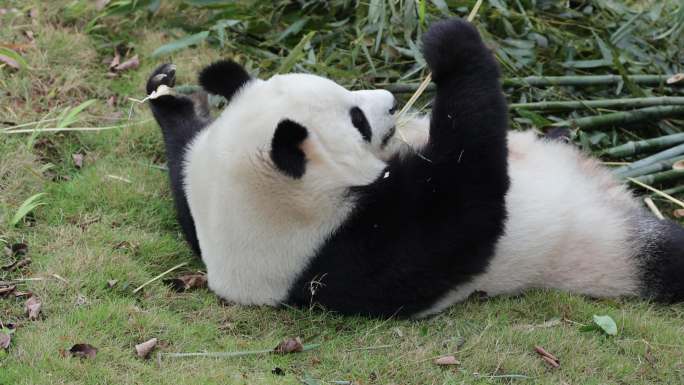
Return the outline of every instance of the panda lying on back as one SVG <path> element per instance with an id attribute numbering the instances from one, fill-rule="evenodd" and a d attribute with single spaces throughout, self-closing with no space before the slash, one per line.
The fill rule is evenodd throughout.
<path id="1" fill-rule="evenodd" d="M 225 60 L 203 69 L 199 80 L 206 91 L 226 97 L 230 104 L 214 122 L 204 108 L 190 97 L 161 92 L 175 84 L 175 66 L 167 64 L 158 68 L 147 83 L 147 94 L 158 91 L 150 106 L 163 132 L 178 217 L 187 239 L 206 264 L 210 289 L 226 300 L 244 304 L 309 306 L 315 304 L 345 314 L 421 316 L 436 313 L 480 290 L 492 295 L 520 292 L 528 288 L 555 288 L 597 297 L 635 295 L 666 301 L 684 301 L 684 230 L 672 222 L 653 219 L 605 169 L 566 144 L 536 139 L 533 133 L 507 133 L 507 107 L 500 87 L 498 66 L 473 26 L 457 19 L 434 24 L 423 38 L 423 52 L 437 87 L 431 118 L 416 117 L 395 131 L 395 99 L 386 90 L 349 91 L 328 79 L 306 74 L 277 75 L 265 81 L 250 77 L 240 65 Z"/>

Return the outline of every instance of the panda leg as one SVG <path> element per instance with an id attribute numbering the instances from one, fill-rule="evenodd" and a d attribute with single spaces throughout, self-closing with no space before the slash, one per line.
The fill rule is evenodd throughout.
<path id="1" fill-rule="evenodd" d="M 163 95 L 149 101 L 153 115 L 161 128 L 167 157 L 171 187 L 175 203 L 178 219 L 185 236 L 192 249 L 199 256 L 200 251 L 195 228 L 186 197 L 183 180 L 183 165 L 186 147 L 199 132 L 211 122 L 206 105 L 206 92 L 194 97 L 198 99 L 205 99 L 204 103 L 196 103 L 192 97 L 181 95 Z M 148 95 L 155 91 L 161 86 L 173 87 L 175 83 L 175 66 L 171 64 L 163 64 L 154 71 L 148 80 L 146 87 Z"/>

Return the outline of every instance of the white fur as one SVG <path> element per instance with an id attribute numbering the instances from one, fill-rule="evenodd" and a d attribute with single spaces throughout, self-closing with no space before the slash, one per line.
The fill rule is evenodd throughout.
<path id="1" fill-rule="evenodd" d="M 467 283 L 456 288 L 419 316 L 434 314 L 457 302 L 462 301 L 475 291 L 483 291 L 489 295 L 514 294 L 529 288 L 556 288 L 598 297 L 638 294 L 638 275 L 635 254 L 640 250 L 641 242 L 633 237 L 634 214 L 639 212 L 639 206 L 624 186 L 596 161 L 585 156 L 569 145 L 537 139 L 534 133 L 513 133 L 509 133 L 509 171 L 511 185 L 506 197 L 508 216 L 504 235 L 497 244 L 495 255 L 486 272 Z"/>
<path id="2" fill-rule="evenodd" d="M 368 184 L 377 178 L 386 166 L 380 158 L 382 137 L 393 127 L 394 119 L 388 114 L 395 101 L 388 91 L 349 91 L 327 79 L 311 75 L 291 74 L 275 76 L 267 81 L 255 80 L 247 84 L 233 99 L 221 116 L 198 136 L 188 148 L 185 180 L 187 197 L 196 228 L 203 259 L 207 267 L 209 287 L 224 299 L 245 304 L 262 304 L 275 305 L 282 302 L 297 275 L 305 266 L 317 247 L 345 220 L 354 203 L 344 199 L 347 187 Z M 274 169 L 269 158 L 270 143 L 277 124 L 284 119 L 296 121 L 308 129 L 309 135 L 302 145 L 307 158 L 306 171 L 302 178 L 295 180 Z M 349 111 L 355 105 L 363 110 L 373 130 L 372 143 L 366 143 L 351 122 Z"/>

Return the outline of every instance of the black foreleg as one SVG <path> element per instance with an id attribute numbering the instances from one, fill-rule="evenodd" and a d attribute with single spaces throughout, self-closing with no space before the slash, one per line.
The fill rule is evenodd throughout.
<path id="1" fill-rule="evenodd" d="M 186 147 L 199 132 L 211 122 L 208 113 L 203 112 L 198 115 L 196 105 L 191 97 L 179 95 L 164 95 L 150 100 L 151 109 L 156 120 L 161 128 L 167 157 L 171 187 L 179 222 L 186 238 L 192 249 L 197 255 L 201 255 L 193 219 L 190 212 L 185 192 L 183 178 L 183 164 Z M 147 93 L 150 94 L 162 85 L 173 87 L 175 82 L 175 66 L 171 64 L 164 64 L 157 68 L 150 77 L 147 84 Z"/>

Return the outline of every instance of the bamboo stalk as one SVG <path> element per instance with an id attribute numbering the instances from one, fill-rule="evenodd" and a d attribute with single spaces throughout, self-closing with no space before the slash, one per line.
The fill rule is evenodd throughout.
<path id="1" fill-rule="evenodd" d="M 655 138 L 637 141 L 631 141 L 624 144 L 603 150 L 601 155 L 606 155 L 614 157 L 619 157 L 632 156 L 640 153 L 672 146 L 684 143 L 684 133 L 680 133 L 678 134 L 668 135 Z"/>
<path id="2" fill-rule="evenodd" d="M 665 219 L 661 212 L 651 197 L 645 197 L 644 200 L 645 203 L 652 212 L 659 220 L 663 220 Z"/>
<path id="3" fill-rule="evenodd" d="M 621 75 L 579 75 L 577 76 L 536 76 L 508 78 L 503 80 L 503 86 L 581 86 L 604 85 L 618 84 L 624 81 Z M 665 85 L 667 80 L 673 75 L 632 75 L 627 77 L 631 81 L 638 84 L 651 85 Z M 411 93 L 417 90 L 419 84 L 391 84 L 384 87 L 387 90 L 394 93 Z M 434 92 L 434 84 L 426 89 Z M 675 82 L 673 85 L 680 84 Z"/>
<path id="4" fill-rule="evenodd" d="M 684 193 L 684 184 L 677 186 L 664 190 L 663 189 L 663 193 L 670 195 L 674 195 L 682 193 Z"/>
<path id="5" fill-rule="evenodd" d="M 533 110 L 570 110 L 596 108 L 616 109 L 672 105 L 684 105 L 684 97 L 647 97 L 643 98 L 608 99 L 592 100 L 564 101 L 550 101 L 527 103 L 517 103 L 509 104 L 509 109 L 519 109 L 521 108 Z"/>
<path id="6" fill-rule="evenodd" d="M 584 129 L 627 124 L 645 121 L 646 120 L 657 120 L 670 117 L 680 116 L 684 116 L 684 106 L 657 106 L 655 107 L 648 107 L 636 110 L 619 112 L 593 116 L 582 117 L 563 121 L 552 124 L 555 127 L 570 127 Z"/>
<path id="7" fill-rule="evenodd" d="M 630 172 L 634 170 L 642 168 L 651 164 L 673 158 L 684 154 L 684 143 L 664 151 L 655 154 L 614 170 L 616 175 L 621 176 Z"/>
<path id="8" fill-rule="evenodd" d="M 644 175 L 651 174 L 672 169 L 673 166 L 676 162 L 684 160 L 684 155 L 658 162 L 652 163 L 643 167 L 621 173 L 619 176 L 624 178 L 629 177 L 638 177 Z"/>
<path id="9" fill-rule="evenodd" d="M 670 170 L 647 175 L 643 175 L 633 179 L 649 185 L 659 184 L 663 183 L 670 182 L 684 178 L 684 170 Z"/>

